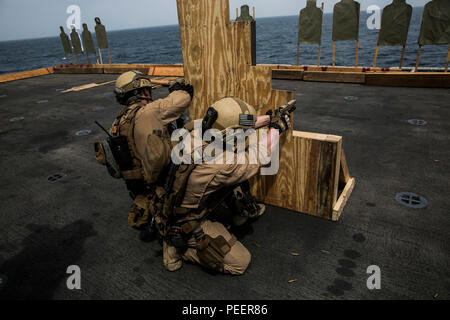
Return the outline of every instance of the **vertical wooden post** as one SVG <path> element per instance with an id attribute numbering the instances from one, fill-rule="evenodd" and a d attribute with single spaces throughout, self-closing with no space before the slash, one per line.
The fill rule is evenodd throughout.
<path id="1" fill-rule="evenodd" d="M 376 68 L 377 60 L 378 53 L 379 49 L 379 45 L 377 43 L 375 54 L 373 65 L 373 68 Z"/>
<path id="2" fill-rule="evenodd" d="M 373 67 L 374 69 L 376 68 L 377 60 L 379 49 L 380 38 L 381 28 L 378 33 L 376 49 L 375 54 Z"/>
<path id="3" fill-rule="evenodd" d="M 86 50 L 86 54 L 87 64 L 90 65 L 89 55 Z"/>
<path id="4" fill-rule="evenodd" d="M 74 65 L 76 64 L 75 61 L 74 55 L 72 52 L 72 61 Z"/>
<path id="5" fill-rule="evenodd" d="M 360 23 L 360 11 L 358 14 L 358 38 L 356 44 L 356 48 L 355 63 L 355 67 L 358 68 L 359 52 L 359 39 Z"/>
<path id="6" fill-rule="evenodd" d="M 318 66 L 320 66 L 321 54 L 321 44 L 319 41 L 318 48 Z M 322 1 L 321 10 L 322 8 L 322 14 L 324 10 L 324 4 Z"/>
<path id="7" fill-rule="evenodd" d="M 300 43 L 298 43 L 297 48 L 297 67 L 299 65 L 299 61 L 300 49 Z"/>
<path id="8" fill-rule="evenodd" d="M 450 45 L 449 43 L 448 52 L 447 59 L 446 61 L 445 72 L 448 72 L 448 69 L 450 57 Z"/>
<path id="9" fill-rule="evenodd" d="M 100 60 L 100 64 L 103 65 L 102 54 L 101 50 L 102 49 L 98 48 Z"/>
<path id="10" fill-rule="evenodd" d="M 320 66 L 321 54 L 321 45 L 319 42 L 318 49 L 318 66 Z"/>
<path id="11" fill-rule="evenodd" d="M 79 65 L 79 63 L 78 54 L 75 54 L 76 62 L 77 65 Z"/>
<path id="12" fill-rule="evenodd" d="M 236 8 L 236 20 L 239 16 L 239 10 L 240 9 Z"/>
<path id="13" fill-rule="evenodd" d="M 111 65 L 111 57 L 109 48 L 107 48 L 107 52 L 109 60 L 109 64 Z"/>
<path id="14" fill-rule="evenodd" d="M 406 45 L 404 45 L 402 49 L 402 51 L 400 63 L 399 67 L 400 71 L 402 70 L 402 66 L 404 59 L 406 47 Z"/>
<path id="15" fill-rule="evenodd" d="M 417 56 L 416 64 L 414 72 L 417 72 L 419 67 L 421 52 L 422 45 L 420 43 L 419 46 Z"/>
<path id="16" fill-rule="evenodd" d="M 255 7 L 253 7 L 253 19 L 256 19 L 255 12 Z"/>
<path id="17" fill-rule="evenodd" d="M 336 43 L 333 39 L 332 57 L 332 65 L 334 68 L 335 64 L 335 55 Z"/>

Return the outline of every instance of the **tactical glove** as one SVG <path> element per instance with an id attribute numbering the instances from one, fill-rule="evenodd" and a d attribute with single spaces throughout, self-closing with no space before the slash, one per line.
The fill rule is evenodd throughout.
<path id="1" fill-rule="evenodd" d="M 274 112 L 271 111 L 267 112 L 267 115 L 271 116 L 271 122 L 269 126 L 269 128 L 273 128 L 278 130 L 280 134 L 289 130 L 290 128 L 290 119 L 289 115 L 285 114 L 280 116 L 281 117 L 276 117 L 276 119 L 272 119 L 273 113 Z"/>
<path id="2" fill-rule="evenodd" d="M 192 85 L 186 83 L 176 82 L 176 83 L 170 86 L 169 89 L 169 93 L 171 93 L 175 91 L 184 91 L 188 93 L 191 97 L 192 100 L 194 93 L 194 89 Z"/>

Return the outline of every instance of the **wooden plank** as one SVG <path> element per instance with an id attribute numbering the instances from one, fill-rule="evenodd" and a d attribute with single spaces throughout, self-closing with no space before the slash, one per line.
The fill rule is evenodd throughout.
<path id="1" fill-rule="evenodd" d="M 297 138 L 312 139 L 321 141 L 326 142 L 337 143 L 341 141 L 342 137 L 334 135 L 315 133 L 297 131 L 293 131 L 293 136 Z"/>
<path id="2" fill-rule="evenodd" d="M 422 46 L 423 45 L 419 44 L 417 55 L 417 58 L 414 72 L 418 72 L 419 65 L 420 63 L 420 59 Z"/>
<path id="3" fill-rule="evenodd" d="M 68 65 L 58 65 L 54 67 L 54 73 L 57 74 L 104 74 L 104 69 L 103 71 L 104 66 L 102 65 L 88 65 L 84 66 Z"/>
<path id="4" fill-rule="evenodd" d="M 204 73 L 204 66 L 205 64 L 203 59 L 204 51 L 204 44 L 199 42 L 204 36 L 203 28 L 199 24 L 202 22 L 201 17 L 201 3 L 196 1 L 177 1 L 177 5 L 180 33 L 180 38 L 182 50 L 183 62 L 185 81 L 193 85 L 195 89 L 195 93 L 190 106 L 192 119 L 196 119 L 201 117 L 205 106 L 202 96 L 206 95 L 206 89 Z M 196 28 L 191 32 L 190 28 Z"/>
<path id="5" fill-rule="evenodd" d="M 401 71 L 403 64 L 404 58 L 406 50 L 406 45 L 403 45 L 402 48 L 401 58 L 400 61 L 399 68 Z"/>
<path id="6" fill-rule="evenodd" d="M 288 70 L 311 71 L 318 71 L 337 72 L 341 73 L 346 72 L 397 72 L 401 71 L 397 68 L 381 68 L 361 67 L 357 67 L 351 66 L 353 67 L 338 66 L 332 67 L 334 66 L 321 66 L 319 67 L 315 65 L 302 66 L 288 65 L 279 65 L 261 64 L 260 66 L 270 67 L 273 70 Z"/>
<path id="7" fill-rule="evenodd" d="M 344 150 L 343 149 L 341 155 L 340 168 L 341 166 L 339 177 L 339 186 L 345 186 L 350 179 L 350 176 L 347 162 Z"/>
<path id="8" fill-rule="evenodd" d="M 140 71 L 145 74 L 153 76 L 166 76 L 183 77 L 183 66 L 181 65 L 136 64 L 115 64 L 111 65 L 79 65 L 81 66 L 69 65 L 70 66 L 61 65 L 55 66 L 55 73 L 62 74 L 120 74 L 129 71 L 136 70 Z"/>
<path id="9" fill-rule="evenodd" d="M 183 66 L 181 65 L 157 65 L 153 66 L 149 66 L 147 74 L 153 76 L 166 76 L 183 77 L 184 75 Z"/>
<path id="10" fill-rule="evenodd" d="M 304 71 L 287 69 L 273 69 L 272 72 L 272 79 L 276 79 L 293 80 L 303 80 L 303 77 Z"/>
<path id="11" fill-rule="evenodd" d="M 448 52 L 446 60 L 445 71 L 446 72 L 448 72 L 449 63 L 450 59 L 450 43 L 448 47 Z"/>
<path id="12" fill-rule="evenodd" d="M 356 180 L 352 177 L 347 183 L 342 193 L 333 208 L 333 213 L 332 220 L 334 221 L 338 221 L 341 215 L 346 204 L 352 193 L 355 186 Z"/>
<path id="13" fill-rule="evenodd" d="M 365 77 L 365 84 L 372 86 L 387 86 L 410 87 L 423 87 L 446 88 L 450 88 L 450 74 L 446 73 L 413 72 L 415 73 L 367 73 Z"/>
<path id="14" fill-rule="evenodd" d="M 378 55 L 379 49 L 379 45 L 376 46 L 376 47 L 374 59 L 373 66 L 373 68 L 376 68 Z"/>
<path id="15" fill-rule="evenodd" d="M 117 64 L 113 65 L 109 64 L 107 65 L 103 65 L 103 70 L 104 74 L 121 74 L 128 71 L 136 70 L 142 72 L 143 74 L 147 74 L 149 66 L 144 64 L 135 64 L 131 65 L 127 64 Z"/>
<path id="16" fill-rule="evenodd" d="M 346 72 L 342 73 L 338 72 L 332 72 L 310 71 L 305 71 L 303 75 L 303 81 L 328 82 L 353 83 L 365 83 L 365 78 L 366 74 L 357 72 Z"/>
<path id="17" fill-rule="evenodd" d="M 294 206 L 289 205 L 285 206 L 282 202 L 274 203 L 270 197 L 268 197 L 268 202 L 274 205 L 282 206 L 294 210 L 327 219 L 331 219 L 332 208 L 335 201 L 336 178 L 339 173 L 335 166 L 342 141 L 341 137 L 337 141 L 333 141 L 325 137 L 316 138 L 315 134 L 294 133 L 293 149 L 285 148 L 293 153 L 294 162 L 290 163 L 286 162 L 283 164 L 292 169 L 288 176 L 293 182 L 291 183 L 293 187 L 290 191 L 295 200 Z"/>
<path id="18" fill-rule="evenodd" d="M 328 181 L 324 181 L 324 183 L 331 184 L 332 182 L 331 188 L 332 196 L 332 206 L 336 205 L 339 186 L 339 181 L 341 169 L 342 149 L 342 139 L 340 139 L 340 140 L 336 145 L 336 153 L 335 157 L 330 160 L 335 160 L 335 164 L 330 167 L 335 170 L 333 170 L 333 180 L 329 182 Z"/>
<path id="19" fill-rule="evenodd" d="M 101 83 L 91 83 L 79 86 L 73 87 L 69 89 L 62 91 L 61 92 L 61 93 L 65 93 L 82 91 L 93 88 L 110 84 L 115 82 L 115 80 L 113 81 L 109 81 Z"/>
<path id="20" fill-rule="evenodd" d="M 335 59 L 336 45 L 336 41 L 333 40 L 332 51 L 332 66 L 335 67 Z"/>
<path id="21" fill-rule="evenodd" d="M 28 71 L 16 73 L 0 75 L 0 83 L 7 82 L 24 79 L 41 76 L 45 75 L 52 74 L 54 73 L 54 69 L 55 68 L 52 67 L 48 68 L 44 68 Z"/>
<path id="22" fill-rule="evenodd" d="M 339 174 L 336 164 L 340 160 L 338 156 L 342 143 L 341 137 L 294 131 L 292 136 L 288 135 L 282 139 L 281 144 L 280 170 L 276 176 L 258 177 L 254 179 L 252 192 L 261 200 L 267 204 L 280 207 L 326 219 L 332 220 L 332 211 L 337 195 L 337 181 Z"/>

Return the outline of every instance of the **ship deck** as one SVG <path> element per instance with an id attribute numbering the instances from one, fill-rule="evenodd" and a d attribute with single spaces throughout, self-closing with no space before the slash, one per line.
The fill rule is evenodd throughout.
<path id="1" fill-rule="evenodd" d="M 157 242 L 145 243 L 139 241 L 138 234 L 127 226 L 127 213 L 131 202 L 122 181 L 114 180 L 93 159 L 93 143 L 105 135 L 94 123 L 94 119 L 108 127 L 120 109 L 115 100 L 111 84 L 78 92 L 60 93 L 61 90 L 88 83 L 114 80 L 118 75 L 72 75 L 54 74 L 0 84 L 0 166 L 1 170 L 0 199 L 0 297 L 50 299 L 278 299 L 450 299 L 450 221 L 448 204 L 450 192 L 450 124 L 450 91 L 446 89 L 381 87 L 348 84 L 274 80 L 274 88 L 294 91 L 298 102 L 294 125 L 295 130 L 342 135 L 351 176 L 356 177 L 356 186 L 339 222 L 333 222 L 268 206 L 267 213 L 240 233 L 240 239 L 252 254 L 252 262 L 246 274 L 240 277 L 212 274 L 195 265 L 187 264 L 178 272 L 171 273 L 164 271 L 161 248 Z M 395 195 L 405 190 L 425 196 L 429 203 L 425 209 L 412 209 L 395 202 Z M 69 291 L 66 286 L 66 268 L 71 265 L 81 266 L 82 290 Z M 381 267 L 381 290 L 368 290 L 366 269 L 372 265 Z M 407 119 L 425 119 L 427 126 L 412 126 Z M 167 88 L 155 89 L 156 98 L 165 97 Z M 75 136 L 79 130 L 93 130 L 89 136 Z M 47 177 L 60 173 L 62 180 L 49 182 Z M 25 117 L 22 121 L 10 122 L 13 117 Z M 358 97 L 347 100 L 343 97 Z"/>

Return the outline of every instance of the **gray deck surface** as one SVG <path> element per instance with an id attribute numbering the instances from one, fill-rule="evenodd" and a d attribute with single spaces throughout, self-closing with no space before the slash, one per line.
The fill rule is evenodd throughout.
<path id="1" fill-rule="evenodd" d="M 252 264 L 243 277 L 210 274 L 196 265 L 187 264 L 177 273 L 169 273 L 164 270 L 161 250 L 157 242 L 147 244 L 139 241 L 137 233 L 127 226 L 127 213 L 131 202 L 122 181 L 113 180 L 93 158 L 93 143 L 105 135 L 94 123 L 96 119 L 108 127 L 120 109 L 111 93 L 113 85 L 64 94 L 57 91 L 79 85 L 116 79 L 116 75 L 51 75 L 0 84 L 0 213 L 0 298 L 78 299 L 434 299 L 450 299 L 450 211 L 448 205 L 450 190 L 450 89 L 382 88 L 357 85 L 283 81 L 274 81 L 274 87 L 295 91 L 298 108 L 295 114 L 295 130 L 342 135 L 351 174 L 358 182 L 339 223 L 331 222 L 269 206 L 266 214 L 253 224 L 241 240 L 252 253 Z M 429 199 L 426 209 L 412 209 L 399 205 L 393 197 L 402 190 L 417 193 Z M 70 292 L 66 287 L 68 265 L 80 265 L 82 273 L 82 290 Z M 366 268 L 378 264 L 382 273 L 382 290 L 368 291 Z M 429 125 L 418 127 L 408 124 L 407 119 L 425 119 Z M 50 183 L 46 177 L 59 172 L 67 174 L 62 180 Z M 74 133 L 85 128 L 93 131 L 90 136 L 78 137 Z M 164 97 L 168 90 L 156 89 L 156 97 Z M 12 117 L 24 116 L 24 121 L 9 122 Z M 344 96 L 357 96 L 358 101 L 345 101 Z"/>

